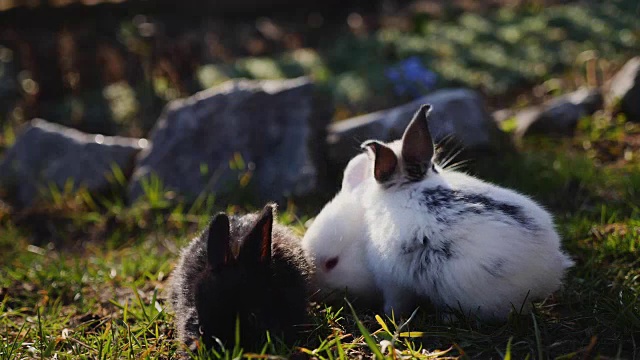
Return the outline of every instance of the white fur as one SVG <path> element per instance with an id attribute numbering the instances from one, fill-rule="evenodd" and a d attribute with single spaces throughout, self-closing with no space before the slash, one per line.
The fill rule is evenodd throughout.
<path id="1" fill-rule="evenodd" d="M 531 199 L 516 192 L 487 183 L 462 173 L 437 168 L 438 174 L 430 169 L 423 181 L 385 188 L 370 175 L 364 182 L 363 205 L 370 238 L 367 249 L 368 263 L 376 265 L 371 267 L 377 287 L 383 291 L 385 313 L 408 314 L 418 298 L 429 298 L 441 311 L 453 308 L 486 319 L 505 319 L 512 308 L 528 310 L 530 300 L 543 299 L 560 288 L 565 270 L 574 263 L 560 250 L 560 241 L 549 213 Z M 522 225 L 501 211 L 483 211 L 481 204 L 477 205 L 479 214 L 469 210 L 462 215 L 456 214 L 463 209 L 459 206 L 425 207 L 422 191 L 439 187 L 458 191 L 464 194 L 477 194 L 497 203 L 520 207 L 531 228 Z M 400 144 L 394 143 L 389 145 L 400 157 Z M 443 256 L 447 243 L 450 257 Z M 426 235 L 428 247 L 422 242 Z"/>
<path id="2" fill-rule="evenodd" d="M 313 259 L 316 267 L 315 276 L 316 283 L 325 294 L 336 293 L 341 296 L 346 289 L 349 296 L 369 302 L 376 302 L 378 297 L 373 277 L 366 262 L 366 243 L 369 242 L 364 217 L 364 210 L 361 205 L 363 189 L 361 185 L 370 172 L 368 154 L 362 153 L 351 160 L 345 169 L 341 191 L 322 209 L 306 232 L 302 242 L 303 249 L 309 257 Z M 336 266 L 330 270 L 325 267 L 326 262 L 333 258 L 339 259 Z"/>

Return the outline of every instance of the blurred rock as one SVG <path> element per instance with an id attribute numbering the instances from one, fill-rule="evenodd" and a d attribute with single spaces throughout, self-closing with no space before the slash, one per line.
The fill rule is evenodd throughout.
<path id="1" fill-rule="evenodd" d="M 501 110 L 494 113 L 494 117 L 497 122 L 501 122 L 513 117 L 515 117 L 516 124 L 514 135 L 520 137 L 530 134 L 572 135 L 578 122 L 582 117 L 590 115 L 603 108 L 603 96 L 599 89 L 588 89 L 584 88 L 552 100 L 540 106 L 532 106 L 517 111 L 509 110 Z"/>
<path id="2" fill-rule="evenodd" d="M 524 109 L 516 114 L 517 127 L 515 133 L 516 137 L 520 137 L 531 134 L 535 134 L 572 135 L 579 119 L 587 114 L 583 107 L 566 100 L 554 102 L 545 106 L 528 108 Z"/>
<path id="3" fill-rule="evenodd" d="M 611 101 L 619 101 L 619 110 L 626 115 L 628 120 L 638 122 L 640 122 L 640 57 L 635 57 L 628 61 L 618 73 L 610 80 L 608 98 Z"/>
<path id="4" fill-rule="evenodd" d="M 231 81 L 196 94 L 191 97 L 171 102 L 166 108 L 150 135 L 152 146 L 140 154 L 129 192 L 130 200 L 135 200 L 144 194 L 142 183 L 152 175 L 157 176 L 164 186 L 191 200 L 204 192 L 225 198 L 249 195 L 251 200 L 266 201 L 270 200 L 281 201 L 287 196 L 304 196 L 316 189 L 319 174 L 318 166 L 324 130 L 329 117 L 319 122 L 314 113 L 313 86 L 305 77 L 298 79 L 257 81 L 241 80 Z M 251 178 L 247 187 L 243 184 L 249 173 Z"/>
<path id="5" fill-rule="evenodd" d="M 484 105 L 483 99 L 477 92 L 467 89 L 444 89 L 432 93 L 407 104 L 391 109 L 377 112 L 331 124 L 328 130 L 327 140 L 329 145 L 328 154 L 330 161 L 340 167 L 360 151 L 359 144 L 368 139 L 376 139 L 384 141 L 390 141 L 400 138 L 413 115 L 421 104 L 429 103 L 434 106 L 429 121 L 429 125 L 435 141 L 447 143 L 446 139 L 450 137 L 465 150 L 493 149 L 498 146 L 500 133 Z"/>
<path id="6" fill-rule="evenodd" d="M 574 104 L 582 106 L 584 110 L 587 115 L 592 115 L 597 111 L 603 109 L 604 105 L 604 98 L 602 93 L 600 89 L 594 88 L 596 89 L 581 88 L 560 98 L 561 99 L 565 99 Z"/>
<path id="7" fill-rule="evenodd" d="M 17 208 L 24 208 L 33 205 L 48 194 L 50 184 L 61 190 L 70 179 L 76 189 L 82 186 L 94 194 L 108 189 L 113 186 L 112 173 L 112 166 L 117 166 L 126 176 L 132 172 L 135 155 L 140 151 L 146 140 L 89 134 L 39 119 L 33 119 L 18 137 L 15 143 L 6 153 L 0 165 L 0 185 L 8 196 L 7 200 Z"/>

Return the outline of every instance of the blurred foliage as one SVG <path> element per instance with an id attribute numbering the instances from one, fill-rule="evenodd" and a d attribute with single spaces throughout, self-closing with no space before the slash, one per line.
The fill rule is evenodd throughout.
<path id="1" fill-rule="evenodd" d="M 638 25 L 638 9 L 633 8 L 634 1 L 612 1 L 580 3 L 542 8 L 532 7 L 518 8 L 506 7 L 484 14 L 466 12 L 452 19 L 440 19 L 418 14 L 414 15 L 411 29 L 382 28 L 365 38 L 350 36 L 339 38 L 334 47 L 329 49 L 326 56 L 331 69 L 336 73 L 357 71 L 358 85 L 353 87 L 356 92 L 362 87 L 380 91 L 385 91 L 382 69 L 387 68 L 396 61 L 418 55 L 426 67 L 437 74 L 440 87 L 459 85 L 475 88 L 491 96 L 505 95 L 511 90 L 532 85 L 568 71 L 584 72 L 585 63 L 593 59 L 606 59 L 603 70 L 611 70 L 607 65 L 611 62 L 618 63 L 640 49 L 640 29 Z M 624 11 L 629 8 L 634 11 Z"/>
<path id="2" fill-rule="evenodd" d="M 524 88 L 567 72 L 585 73 L 586 62 L 601 59 L 601 71 L 611 71 L 613 67 L 640 49 L 640 31 L 637 20 L 637 13 L 625 11 L 633 1 L 613 1 L 605 3 L 572 4 L 547 7 L 505 7 L 483 14 L 467 12 L 453 18 L 437 18 L 422 14 L 412 14 L 410 29 L 386 26 L 365 34 L 342 33 L 334 40 L 315 51 L 311 49 L 296 50 L 277 57 L 243 58 L 231 66 L 221 65 L 204 65 L 200 71 L 201 86 L 209 87 L 231 78 L 275 79 L 309 75 L 331 94 L 338 111 L 338 118 L 394 106 L 427 93 L 432 86 L 417 87 L 417 91 L 396 91 L 396 84 L 387 74 L 405 60 L 419 61 L 424 70 L 437 74 L 437 87 L 466 86 L 478 89 L 489 96 L 501 96 L 516 88 Z"/>
<path id="3" fill-rule="evenodd" d="M 599 84 L 627 58 L 640 50 L 640 33 L 637 2 L 632 0 L 614 0 L 605 2 L 585 1 L 543 6 L 535 0 L 477 11 L 463 11 L 451 5 L 436 14 L 407 9 L 391 14 L 376 10 L 373 14 L 315 13 L 307 25 L 304 19 L 261 18 L 252 23 L 248 18 L 232 24 L 205 25 L 189 22 L 170 31 L 170 27 L 182 21 L 179 14 L 168 19 L 158 15 L 129 15 L 116 19 L 110 36 L 99 38 L 93 29 L 72 28 L 39 40 L 7 41 L 0 28 L 0 53 L 0 121 L 24 122 L 37 115 L 87 131 L 144 136 L 153 125 L 165 103 L 234 78 L 277 79 L 307 75 L 315 80 L 321 93 L 334 101 L 336 120 L 397 105 L 427 93 L 435 87 L 466 86 L 478 89 L 493 99 L 512 96 L 532 85 L 577 74 L 592 86 Z M 413 66 L 401 84 L 394 72 L 408 62 Z M 46 63 L 51 55 L 59 57 L 57 64 Z M 564 87 L 555 82 L 552 91 L 562 92 Z M 57 46 L 58 53 L 45 53 L 40 47 L 52 50 Z M 95 43 L 86 49 L 80 45 L 82 41 Z M 32 54 L 21 49 L 25 46 L 32 48 Z M 60 72 L 42 77 L 45 71 Z M 96 57 L 96 66 L 91 65 L 91 56 Z"/>

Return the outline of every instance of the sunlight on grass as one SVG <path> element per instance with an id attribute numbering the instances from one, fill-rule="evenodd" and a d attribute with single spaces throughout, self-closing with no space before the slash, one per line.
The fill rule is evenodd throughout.
<path id="1" fill-rule="evenodd" d="M 564 246 L 577 265 L 569 271 L 564 289 L 534 305 L 531 314 L 519 314 L 517 308 L 504 323 L 488 323 L 463 315 L 445 322 L 427 303 L 407 319 L 390 319 L 376 312 L 352 307 L 350 303 L 310 304 L 311 325 L 300 343 L 290 349 L 271 336 L 258 354 L 248 354 L 237 344 L 231 349 L 198 349 L 191 355 L 197 359 L 281 359 L 289 355 L 327 360 L 356 358 L 399 359 L 501 358 L 518 359 L 634 358 L 639 355 L 640 299 L 640 125 L 606 110 L 580 120 L 573 138 L 527 137 L 508 150 L 462 163 L 463 169 L 479 177 L 529 195 L 553 213 Z M 125 200 L 128 182 L 122 169 L 111 167 L 109 190 L 97 195 L 72 182 L 40 189 L 44 198 L 34 209 L 18 212 L 0 202 L 0 360 L 21 358 L 172 359 L 186 351 L 175 340 L 173 318 L 164 289 L 182 246 L 209 223 L 211 215 L 221 210 L 236 215 L 250 210 L 252 170 L 238 153 L 223 164 L 238 173 L 238 188 L 229 202 L 205 189 L 188 203 L 151 174 L 141 182 L 143 197 L 130 205 Z M 463 85 L 480 88 L 487 94 L 502 94 L 524 84 L 541 83 L 545 93 L 556 95 L 567 89 L 560 85 L 566 76 L 574 84 L 592 83 L 640 46 L 636 12 L 631 12 L 632 0 L 614 0 L 590 5 L 572 3 L 548 10 L 534 1 L 518 7 L 507 7 L 483 14 L 444 14 L 442 18 L 416 13 L 409 28 L 388 26 L 362 36 L 349 33 L 317 50 L 293 50 L 276 57 L 249 57 L 231 64 L 205 64 L 198 69 L 197 79 L 204 88 L 238 76 L 262 79 L 310 75 L 337 105 L 336 119 L 405 102 L 408 96 L 396 94 L 384 71 L 413 56 L 425 67 L 437 73 L 438 86 Z M 320 205 L 290 200 L 278 208 L 278 220 L 303 236 L 306 222 L 318 212 Z M 182 95 L 165 76 L 154 76 L 149 85 L 165 101 Z M 6 150 L 15 140 L 16 123 L 4 121 L 0 130 L 0 150 Z M 129 38 L 148 63 L 151 49 L 143 38 Z M 218 170 L 202 164 L 199 175 L 209 179 L 208 188 L 217 180 Z M 139 109 L 123 108 L 117 116 L 127 124 L 144 105 Z M 503 132 L 513 132 L 516 124 L 514 118 L 501 123 Z M 596 72 L 585 69 L 592 60 Z M 122 94 L 129 95 L 138 90 L 129 88 Z M 83 107 L 76 98 L 71 107 Z"/>
<path id="2" fill-rule="evenodd" d="M 636 255 L 640 244 L 640 193 L 636 190 L 640 180 L 640 168 L 636 162 L 610 156 L 610 151 L 640 132 L 637 127 L 615 121 L 603 122 L 598 121 L 580 127 L 575 138 L 569 140 L 529 138 L 521 146 L 519 153 L 509 154 L 498 161 L 471 163 L 470 170 L 482 177 L 530 194 L 554 212 L 566 247 L 578 264 L 570 272 L 565 290 L 536 305 L 531 316 L 513 315 L 505 324 L 490 324 L 463 317 L 451 323 L 443 323 L 432 310 L 426 309 L 399 323 L 374 313 L 314 305 L 312 313 L 316 327 L 298 348 L 289 349 L 272 342 L 265 344 L 263 354 L 282 355 L 297 351 L 328 360 L 362 356 L 393 359 L 410 358 L 434 359 L 460 356 L 530 358 L 582 356 L 586 354 L 628 354 L 633 351 L 633 338 L 622 334 L 640 326 L 640 263 Z M 148 190 L 155 206 L 144 200 L 131 207 L 93 197 L 85 191 L 52 191 L 50 202 L 38 211 L 48 216 L 26 220 L 44 222 L 52 237 L 34 244 L 22 220 L 16 221 L 10 216 L 0 216 L 0 255 L 3 265 L 0 269 L 0 338 L 0 359 L 20 357 L 112 358 L 129 357 L 172 358 L 182 349 L 173 340 L 174 332 L 164 295 L 164 286 L 177 258 L 178 249 L 205 225 L 216 207 L 215 199 L 195 212 L 182 205 L 171 206 L 164 203 L 165 193 L 160 183 L 151 181 Z M 298 207 L 290 202 L 279 211 L 279 220 L 303 234 L 305 221 L 316 211 Z M 194 358 L 233 358 L 237 356 L 252 356 L 237 348 L 214 352 L 199 351 Z M 229 206 L 222 210 L 241 213 L 248 209 L 237 206 Z M 589 141 L 594 152 L 584 152 L 584 141 Z M 55 240 L 62 233 L 67 238 Z"/>

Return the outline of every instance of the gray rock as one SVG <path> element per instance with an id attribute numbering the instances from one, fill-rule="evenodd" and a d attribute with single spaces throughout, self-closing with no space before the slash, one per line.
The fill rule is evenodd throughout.
<path id="1" fill-rule="evenodd" d="M 587 115 L 591 115 L 595 113 L 595 112 L 604 108 L 604 97 L 600 89 L 594 88 L 595 89 L 581 88 L 573 92 L 563 96 L 559 99 L 565 99 L 574 104 L 582 106 L 586 114 Z"/>
<path id="2" fill-rule="evenodd" d="M 640 122 L 640 56 L 632 58 L 623 67 L 610 81 L 608 99 L 611 101 L 619 101 L 619 110 L 626 115 L 628 120 L 638 122 Z"/>
<path id="3" fill-rule="evenodd" d="M 572 135 L 579 119 L 586 115 L 586 112 L 582 106 L 566 101 L 560 101 L 541 107 L 534 107 L 524 109 L 516 114 L 517 126 L 515 133 L 516 137 L 520 137 L 531 134 Z"/>
<path id="4" fill-rule="evenodd" d="M 597 89 L 588 89 L 584 88 L 552 100 L 540 106 L 532 106 L 517 111 L 507 110 L 501 110 L 494 113 L 494 117 L 497 122 L 501 122 L 513 117 L 516 119 L 516 128 L 514 134 L 517 137 L 533 134 L 572 135 L 579 120 L 583 117 L 592 114 L 603 107 L 603 97 L 601 92 Z"/>
<path id="5" fill-rule="evenodd" d="M 67 181 L 71 180 L 75 189 L 82 187 L 94 193 L 106 190 L 112 186 L 112 166 L 118 166 L 125 176 L 132 172 L 135 156 L 148 141 L 141 139 L 114 137 L 83 133 L 79 131 L 39 119 L 33 119 L 17 139 L 15 144 L 5 153 L 0 166 L 0 186 L 9 196 L 9 201 L 17 208 L 24 208 L 33 205 L 49 193 L 49 186 L 53 185 L 58 189 L 63 189 Z"/>
<path id="6" fill-rule="evenodd" d="M 444 89 L 432 93 L 407 104 L 388 110 L 381 111 L 342 121 L 333 124 L 329 127 L 327 140 L 329 145 L 328 154 L 331 162 L 338 165 L 342 165 L 359 152 L 359 146 L 364 140 L 371 139 L 390 141 L 401 137 L 405 128 L 421 104 L 430 103 L 433 107 L 429 123 L 430 128 L 435 141 L 440 142 L 450 137 L 457 141 L 465 150 L 488 149 L 495 148 L 499 143 L 498 138 L 500 133 L 484 105 L 482 97 L 476 92 L 468 89 Z"/>
<path id="7" fill-rule="evenodd" d="M 280 201 L 289 196 L 304 196 L 315 190 L 318 180 L 318 160 L 320 144 L 326 123 L 317 120 L 314 113 L 313 85 L 306 77 L 289 80 L 275 80 L 263 81 L 235 80 L 171 103 L 166 108 L 150 135 L 152 146 L 140 154 L 129 192 L 130 199 L 135 200 L 144 194 L 142 183 L 151 176 L 156 176 L 167 189 L 172 189 L 190 201 L 204 192 L 227 198 L 249 193 L 252 200 L 265 201 L 269 200 Z M 245 170 L 230 166 L 230 160 L 239 154 L 246 165 Z M 247 188 L 240 189 L 239 178 L 246 172 L 251 173 L 251 180 Z"/>

